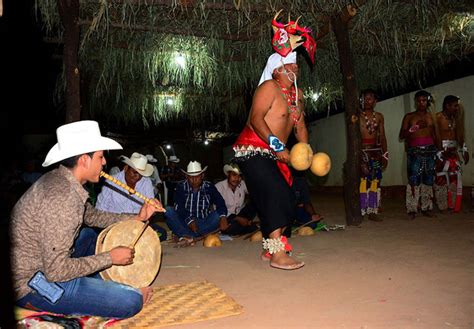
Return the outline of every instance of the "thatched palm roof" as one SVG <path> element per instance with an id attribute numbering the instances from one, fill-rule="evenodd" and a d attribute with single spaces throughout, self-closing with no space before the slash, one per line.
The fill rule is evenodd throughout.
<path id="1" fill-rule="evenodd" d="M 341 79 L 336 44 L 329 23 L 330 17 L 342 13 L 350 4 L 358 13 L 349 21 L 356 77 L 359 88 L 373 87 L 382 92 L 400 89 L 416 79 L 423 85 L 425 75 L 453 60 L 462 58 L 472 53 L 474 29 L 474 5 L 473 1 L 399 0 L 361 0 L 357 1 L 289 0 L 80 0 L 79 24 L 81 28 L 80 65 L 82 78 L 87 82 L 81 93 L 87 93 L 87 106 L 95 116 L 125 122 L 143 122 L 146 126 L 178 119 L 185 119 L 198 126 L 219 123 L 225 125 L 232 118 L 244 118 L 248 111 L 249 97 L 255 88 L 268 55 L 272 52 L 270 43 L 271 33 L 270 22 L 276 12 L 283 7 L 285 20 L 290 13 L 293 20 L 302 15 L 300 23 L 312 28 L 318 42 L 315 66 L 311 69 L 303 68 L 299 84 L 305 88 L 307 111 L 322 111 L 342 95 Z M 36 0 L 50 40 L 61 40 L 62 29 L 55 0 Z M 175 60 L 177 53 L 186 59 L 182 67 Z M 315 92 L 320 94 L 319 99 L 312 97 Z"/>

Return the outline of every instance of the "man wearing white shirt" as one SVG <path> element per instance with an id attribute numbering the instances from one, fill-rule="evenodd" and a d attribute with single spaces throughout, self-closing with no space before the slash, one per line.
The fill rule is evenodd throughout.
<path id="1" fill-rule="evenodd" d="M 131 188 L 148 198 L 153 199 L 155 195 L 153 185 L 150 177 L 154 170 L 152 165 L 148 164 L 147 158 L 140 153 L 134 152 L 130 158 L 122 155 L 120 158 L 125 164 L 123 170 L 112 176 L 119 181 L 124 183 Z M 97 199 L 96 208 L 100 210 L 121 214 L 137 214 L 143 205 L 143 201 L 127 191 L 123 188 L 117 185 L 105 182 L 103 187 Z M 166 230 L 156 224 L 151 224 L 152 228 L 160 234 L 160 240 L 166 240 Z"/>
<path id="2" fill-rule="evenodd" d="M 241 235 L 256 231 L 259 228 L 252 222 L 256 215 L 256 211 L 252 204 L 250 203 L 245 204 L 245 198 L 248 192 L 245 182 L 242 179 L 239 167 L 236 164 L 224 165 L 224 172 L 228 178 L 219 182 L 215 186 L 225 201 L 228 212 L 227 216 L 229 227 L 224 233 L 230 235 Z"/>

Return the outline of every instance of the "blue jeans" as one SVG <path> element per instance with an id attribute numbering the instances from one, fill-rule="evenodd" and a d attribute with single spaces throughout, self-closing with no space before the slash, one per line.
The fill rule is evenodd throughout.
<path id="1" fill-rule="evenodd" d="M 151 223 L 150 225 L 153 230 L 158 234 L 159 234 L 159 239 L 161 242 L 167 240 L 167 233 L 166 229 L 165 229 L 158 224 L 156 223 Z"/>
<path id="2" fill-rule="evenodd" d="M 141 291 L 130 286 L 110 281 L 103 281 L 97 272 L 89 277 L 82 277 L 63 282 L 56 283 L 64 289 L 64 295 L 58 300 L 56 304 L 52 304 L 46 299 L 33 291 L 17 301 L 17 305 L 26 308 L 35 308 L 45 311 L 67 315 L 80 315 L 99 316 L 109 318 L 125 318 L 133 316 L 141 310 L 143 302 Z M 77 258 L 95 254 L 95 247 L 98 234 L 92 228 L 84 227 L 75 242 L 74 251 L 70 257 Z"/>
<path id="3" fill-rule="evenodd" d="M 407 153 L 407 169 L 408 181 L 411 186 L 418 186 L 421 184 L 432 186 L 433 185 L 436 173 L 435 171 L 436 161 L 436 154 L 437 150 L 434 145 L 430 145 L 426 146 L 409 147 Z"/>
<path id="4" fill-rule="evenodd" d="M 312 220 L 312 215 L 305 210 L 304 207 L 296 207 L 295 214 L 296 215 L 294 225 L 299 226 L 304 224 Z M 317 227 L 317 222 L 312 222 L 312 223 L 305 225 L 314 229 Z"/>
<path id="5" fill-rule="evenodd" d="M 198 229 L 196 233 L 191 230 L 185 222 L 185 219 L 180 217 L 177 211 L 172 207 L 166 207 L 166 211 L 165 216 L 167 224 L 174 234 L 180 237 L 186 236 L 187 237 L 199 237 L 216 230 L 219 228 L 219 216 L 216 211 L 212 211 L 206 218 L 199 218 L 195 219 Z"/>

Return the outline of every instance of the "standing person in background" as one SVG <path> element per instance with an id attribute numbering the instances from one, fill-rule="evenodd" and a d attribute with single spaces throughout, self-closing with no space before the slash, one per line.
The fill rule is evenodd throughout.
<path id="1" fill-rule="evenodd" d="M 407 167 L 408 183 L 406 193 L 406 207 L 410 219 L 414 219 L 420 205 L 422 214 L 427 217 L 433 217 L 431 211 L 433 208 L 433 186 L 435 175 L 435 165 L 437 149 L 437 139 L 435 126 L 436 122 L 431 111 L 431 107 L 433 102 L 431 94 L 426 91 L 422 90 L 415 93 L 415 103 L 416 111 L 408 113 L 403 119 L 399 135 L 400 139 L 405 141 L 407 145 Z"/>
<path id="2" fill-rule="evenodd" d="M 167 194 L 167 200 L 166 204 L 170 206 L 174 206 L 174 196 L 177 184 L 185 178 L 179 166 L 180 159 L 175 156 L 176 155 L 171 155 L 167 160 L 167 164 L 161 170 L 160 176 L 162 180 L 166 186 Z"/>
<path id="3" fill-rule="evenodd" d="M 387 167 L 388 161 L 387 141 L 385 135 L 384 118 L 382 114 L 375 111 L 377 100 L 375 91 L 371 89 L 367 89 L 362 92 L 360 97 L 361 109 L 359 116 L 360 129 L 362 141 L 361 181 L 360 186 L 360 198 L 361 212 L 362 216 L 367 214 L 369 220 L 376 221 L 382 221 L 382 218 L 378 215 L 381 202 L 381 190 L 380 188 L 382 176 L 382 171 Z"/>
<path id="4" fill-rule="evenodd" d="M 442 111 L 436 113 L 437 130 L 439 136 L 437 170 L 437 175 L 434 186 L 435 198 L 438 208 L 442 212 L 448 209 L 454 212 L 458 212 L 461 210 L 462 198 L 462 182 L 461 167 L 463 160 L 466 165 L 469 161 L 469 155 L 464 136 L 464 112 L 459 97 L 453 95 L 449 95 L 444 98 Z"/>

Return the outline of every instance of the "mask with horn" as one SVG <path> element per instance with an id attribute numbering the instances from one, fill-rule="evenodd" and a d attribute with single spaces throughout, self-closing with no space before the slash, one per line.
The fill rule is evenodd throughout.
<path id="1" fill-rule="evenodd" d="M 299 46 L 302 45 L 306 50 L 313 65 L 314 63 L 314 57 L 316 49 L 316 43 L 311 35 L 312 31 L 309 27 L 302 27 L 297 24 L 300 17 L 295 21 L 293 21 L 289 18 L 287 24 L 279 23 L 277 19 L 282 10 L 277 12 L 272 21 L 272 28 L 274 32 L 272 43 L 273 49 L 282 56 L 285 57 L 291 52 Z"/>

